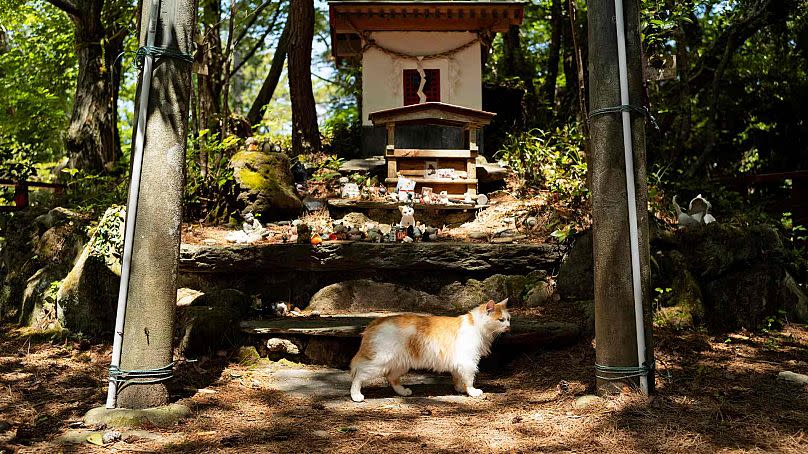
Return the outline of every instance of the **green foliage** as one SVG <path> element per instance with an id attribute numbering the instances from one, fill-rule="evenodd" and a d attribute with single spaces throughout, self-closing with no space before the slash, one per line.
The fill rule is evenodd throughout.
<path id="1" fill-rule="evenodd" d="M 581 206 L 588 198 L 588 190 L 586 186 L 587 165 L 584 152 L 584 138 L 575 126 L 567 125 L 552 131 L 534 129 L 521 134 L 509 136 L 503 147 L 497 154 L 498 158 L 505 162 L 513 169 L 520 180 L 522 192 L 530 188 L 547 189 L 572 206 Z"/>
<path id="2" fill-rule="evenodd" d="M 229 165 L 230 159 L 241 143 L 241 139 L 235 136 L 227 136 L 222 139 L 218 133 L 211 134 L 209 130 L 201 130 L 198 137 L 192 139 L 187 148 L 187 160 L 186 183 L 183 196 L 183 202 L 186 209 L 185 218 L 198 219 L 216 223 L 226 220 L 235 199 L 235 182 L 232 169 Z M 201 157 L 206 156 L 206 163 Z"/>
<path id="3" fill-rule="evenodd" d="M 42 0 L 31 0 L 22 2 L 15 0 L 0 0 L 0 117 L 0 148 L 3 154 L 0 158 L 7 165 L 10 155 L 15 164 L 0 169 L 0 173 L 15 178 L 31 175 L 29 163 L 51 160 L 63 155 L 63 138 L 68 122 L 77 71 L 74 53 L 74 38 L 71 24 L 68 16 Z"/>
<path id="4" fill-rule="evenodd" d="M 67 197 L 63 202 L 63 206 L 68 206 L 80 212 L 95 213 L 103 212 L 107 208 L 113 205 L 127 203 L 128 174 L 121 175 L 116 173 L 108 175 L 101 175 L 89 173 L 76 169 L 66 168 L 61 170 L 61 179 L 67 186 Z"/>
<path id="5" fill-rule="evenodd" d="M 90 247 L 90 255 L 105 259 L 106 266 L 117 266 L 120 262 L 123 253 L 124 231 L 126 212 L 125 207 L 121 205 L 111 207 L 105 214 L 107 215 L 95 226 Z"/>
<path id="6" fill-rule="evenodd" d="M 324 182 L 329 183 L 333 182 L 340 177 L 339 169 L 346 160 L 335 155 L 330 155 L 322 153 L 314 153 L 306 155 L 299 155 L 298 158 L 300 162 L 307 166 L 312 181 L 317 182 Z"/>

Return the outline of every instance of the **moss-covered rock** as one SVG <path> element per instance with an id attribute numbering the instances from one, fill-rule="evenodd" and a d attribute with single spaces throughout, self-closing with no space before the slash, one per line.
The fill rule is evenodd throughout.
<path id="1" fill-rule="evenodd" d="M 562 263 L 557 280 L 557 292 L 562 298 L 570 300 L 585 300 L 594 298 L 594 268 L 592 230 L 589 230 L 576 237 L 569 253 Z"/>
<path id="2" fill-rule="evenodd" d="M 77 261 L 62 282 L 57 293 L 57 311 L 59 319 L 63 326 L 73 331 L 88 334 L 96 334 L 113 329 L 115 317 L 121 269 L 120 258 L 122 253 L 124 212 L 122 207 L 116 206 L 108 209 L 102 217 L 88 243 L 83 249 Z"/>
<path id="3" fill-rule="evenodd" d="M 8 216 L 0 224 L 2 235 L 0 239 L 0 319 L 10 319 L 25 326 L 44 327 L 55 321 L 55 303 L 51 287 L 68 273 L 86 240 L 84 229 L 87 219 L 72 211 L 59 207 L 47 211 L 41 208 L 33 208 Z"/>
<path id="4" fill-rule="evenodd" d="M 84 423 L 89 426 L 103 426 L 119 428 L 154 427 L 167 428 L 174 426 L 177 422 L 191 415 L 190 409 L 184 405 L 175 403 L 164 406 L 144 409 L 125 409 L 121 408 L 109 409 L 102 407 L 94 408 L 87 413 L 84 418 Z"/>
<path id="5" fill-rule="evenodd" d="M 294 217 L 301 213 L 303 207 L 302 203 L 294 192 L 292 175 L 289 169 L 290 164 L 287 156 L 281 153 L 266 153 L 259 151 L 245 151 L 237 152 L 230 160 L 230 164 L 238 189 L 237 199 L 243 216 L 249 212 L 259 215 L 262 220 L 270 220 Z"/>
<path id="6" fill-rule="evenodd" d="M 743 327 L 749 329 L 757 329 L 769 318 L 785 311 L 792 321 L 804 321 L 808 314 L 808 299 L 790 277 L 786 271 L 786 250 L 776 228 L 765 225 L 744 228 L 713 223 L 679 230 L 671 235 L 659 237 L 653 246 L 658 252 L 654 255 L 657 266 L 655 280 L 658 286 L 671 289 L 656 301 L 661 305 L 655 316 L 655 323 L 680 329 L 703 325 L 712 332 L 728 331 Z"/>

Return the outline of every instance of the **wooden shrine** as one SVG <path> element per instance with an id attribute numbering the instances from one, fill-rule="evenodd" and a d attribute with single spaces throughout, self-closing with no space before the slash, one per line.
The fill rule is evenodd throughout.
<path id="1" fill-rule="evenodd" d="M 373 121 L 369 116 L 412 104 L 443 103 L 479 111 L 483 109 L 482 76 L 484 46 L 495 34 L 520 25 L 524 15 L 524 2 L 511 0 L 455 1 L 409 0 L 376 0 L 364 1 L 351 0 L 347 1 L 329 1 L 332 54 L 337 60 L 344 59 L 362 62 L 362 95 L 359 109 L 362 125 L 361 157 L 376 156 L 384 150 L 389 134 L 380 121 Z M 461 147 L 464 140 L 468 143 L 468 133 L 461 139 L 459 129 L 426 123 L 416 128 L 402 127 L 394 135 L 402 148 L 432 149 Z M 478 137 L 472 139 L 483 152 L 480 119 L 469 112 L 469 126 L 478 128 Z M 398 156 L 388 156 L 395 166 L 416 164 Z M 455 181 L 450 187 L 456 193 L 461 184 Z M 402 167 L 406 171 L 416 170 Z"/>
<path id="2" fill-rule="evenodd" d="M 476 159 L 478 154 L 477 131 L 489 123 L 496 114 L 470 108 L 437 102 L 427 102 L 373 112 L 368 115 L 373 125 L 384 127 L 387 133 L 387 140 L 384 154 L 387 161 L 387 175 L 385 182 L 388 190 L 395 190 L 401 176 L 408 178 L 416 183 L 415 192 L 420 193 L 426 186 L 436 193 L 446 191 L 451 198 L 463 198 L 468 192 L 472 197 L 477 195 Z M 459 128 L 463 131 L 464 145 L 462 149 L 440 149 L 400 148 L 396 146 L 396 126 L 405 125 L 440 125 Z"/>

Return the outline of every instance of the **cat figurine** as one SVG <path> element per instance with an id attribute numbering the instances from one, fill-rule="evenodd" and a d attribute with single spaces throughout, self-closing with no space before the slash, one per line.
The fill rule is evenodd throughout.
<path id="1" fill-rule="evenodd" d="M 510 330 L 510 319 L 505 300 L 497 303 L 491 300 L 476 307 L 467 313 L 456 317 L 407 314 L 397 315 L 374 320 L 364 331 L 360 347 L 351 362 L 352 385 L 350 391 L 351 399 L 356 402 L 364 401 L 361 389 L 364 382 L 382 376 L 386 377 L 394 391 L 401 396 L 409 396 L 413 392 L 401 384 L 400 377 L 412 369 L 427 369 L 437 372 L 451 372 L 455 390 L 473 397 L 480 397 L 484 392 L 473 386 L 480 358 L 490 353 L 491 345 L 496 336 Z"/>
<path id="2" fill-rule="evenodd" d="M 699 194 L 695 198 L 691 200 L 688 208 L 688 212 L 684 212 L 677 202 L 677 196 L 673 196 L 673 202 L 680 228 L 688 227 L 693 225 L 708 224 L 716 221 L 714 217 L 708 212 L 711 208 L 711 204 Z"/>
<path id="3" fill-rule="evenodd" d="M 401 210 L 402 215 L 400 223 L 401 227 L 406 228 L 415 225 L 414 214 L 414 208 L 411 206 L 399 206 L 400 212 Z"/>

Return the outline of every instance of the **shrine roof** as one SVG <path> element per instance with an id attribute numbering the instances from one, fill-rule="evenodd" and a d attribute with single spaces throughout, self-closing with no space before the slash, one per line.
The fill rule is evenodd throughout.
<path id="1" fill-rule="evenodd" d="M 333 34 L 354 33 L 368 31 L 477 31 L 490 30 L 496 32 L 506 31 L 512 25 L 522 24 L 524 3 L 520 1 L 399 1 L 352 0 L 350 1 L 330 1 L 329 5 L 331 30 Z"/>
<path id="2" fill-rule="evenodd" d="M 369 120 L 375 125 L 381 125 L 389 123 L 419 123 L 442 124 L 461 126 L 471 126 L 478 127 L 488 124 L 495 115 L 495 113 L 439 102 L 424 102 L 426 103 L 415 104 L 378 111 L 369 113 Z"/>

